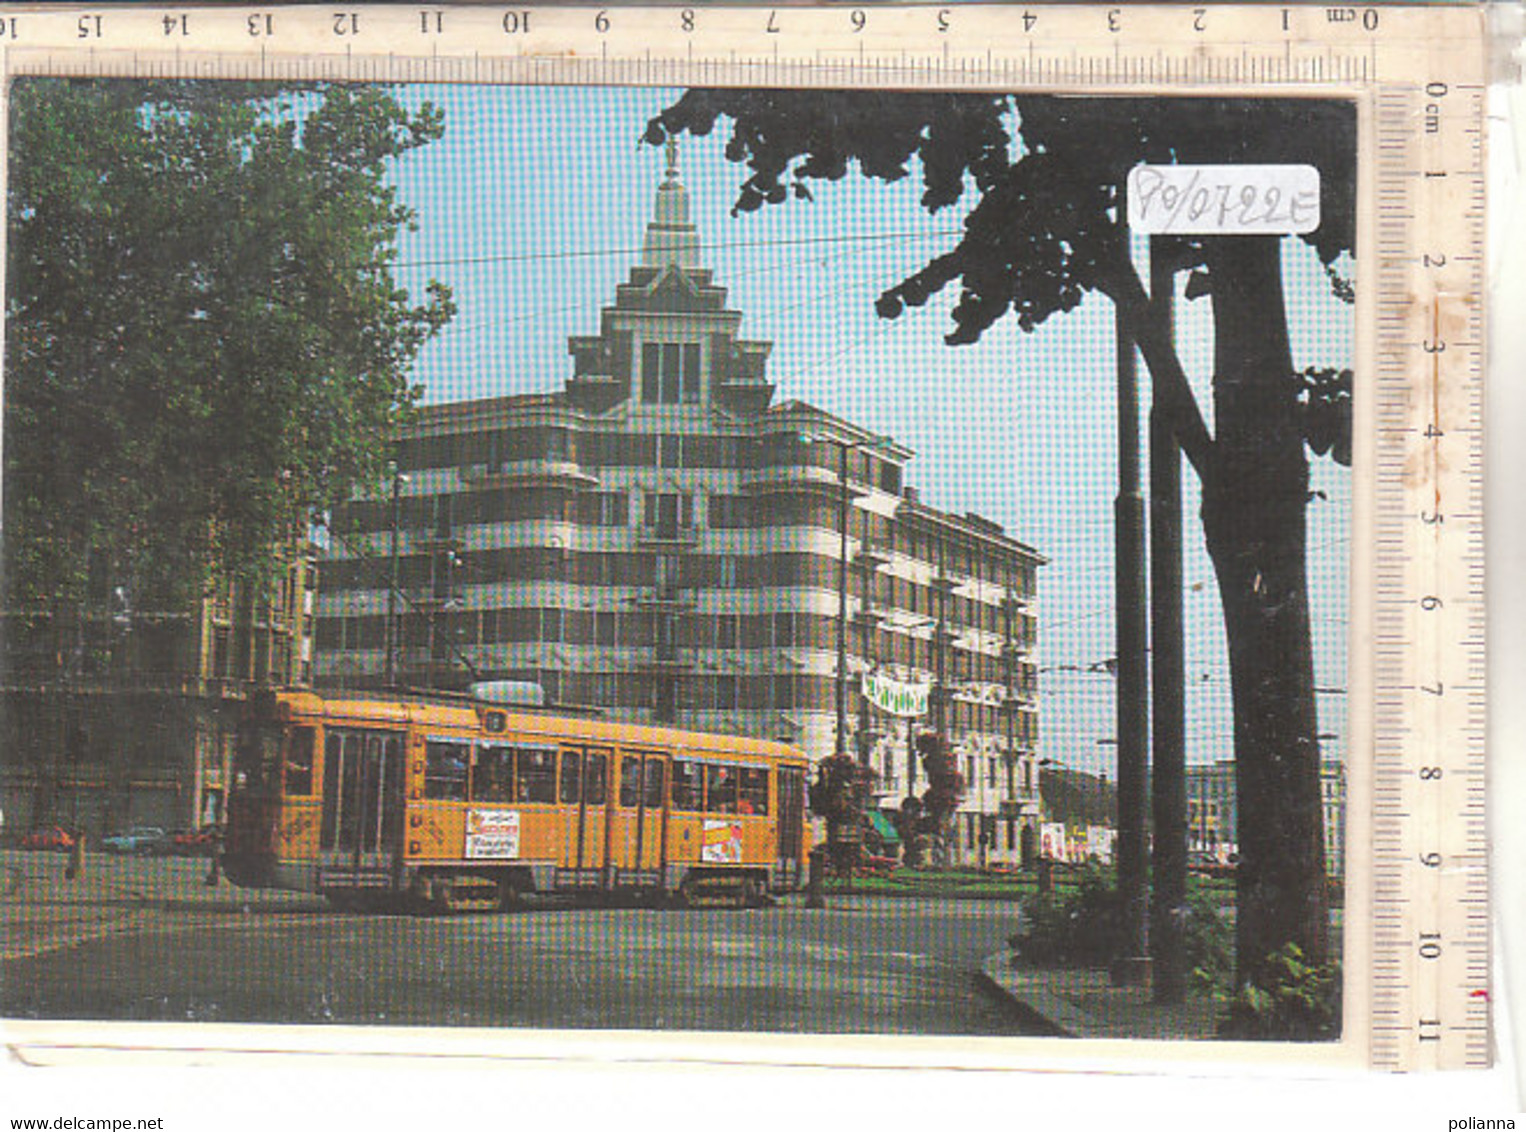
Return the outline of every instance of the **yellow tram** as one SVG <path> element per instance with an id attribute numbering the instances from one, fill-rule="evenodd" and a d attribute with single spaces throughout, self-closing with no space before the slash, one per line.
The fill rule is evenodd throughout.
<path id="1" fill-rule="evenodd" d="M 234 884 L 316 892 L 346 907 L 409 905 L 441 911 L 510 908 L 526 893 L 595 892 L 743 905 L 804 886 L 809 847 L 806 808 L 807 759 L 802 752 L 778 743 L 607 721 L 460 697 L 284 691 L 257 695 L 240 734 L 222 863 Z"/>

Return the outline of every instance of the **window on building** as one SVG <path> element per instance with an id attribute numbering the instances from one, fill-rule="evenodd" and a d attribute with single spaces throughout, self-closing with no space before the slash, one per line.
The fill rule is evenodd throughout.
<path id="1" fill-rule="evenodd" d="M 773 679 L 773 708 L 780 710 L 792 710 L 795 706 L 795 701 L 793 677 L 786 675 L 775 675 Z"/>
<path id="2" fill-rule="evenodd" d="M 773 614 L 774 643 L 776 647 L 789 647 L 795 644 L 793 613 L 781 612 Z"/>
<path id="3" fill-rule="evenodd" d="M 593 705 L 612 708 L 618 706 L 618 690 L 617 673 L 597 673 L 590 676 L 589 691 L 589 700 Z"/>
<path id="4" fill-rule="evenodd" d="M 628 495 L 624 492 L 592 492 L 578 496 L 578 520 L 580 524 L 610 527 L 620 527 L 628 524 Z"/>
<path id="5" fill-rule="evenodd" d="M 617 644 L 617 615 L 613 612 L 598 612 L 595 616 L 595 644 L 603 646 L 613 646 Z"/>
<path id="6" fill-rule="evenodd" d="M 737 694 L 737 678 L 732 675 L 722 675 L 715 678 L 715 709 L 721 711 L 734 711 L 738 709 Z"/>
<path id="7" fill-rule="evenodd" d="M 541 611 L 541 634 L 540 639 L 545 642 L 559 643 L 563 640 L 562 629 L 562 609 L 548 608 Z"/>
<path id="8" fill-rule="evenodd" d="M 745 496 L 714 494 L 708 498 L 708 526 L 717 529 L 739 529 L 749 526 L 751 501 Z"/>
<path id="9" fill-rule="evenodd" d="M 643 402 L 653 404 L 697 403 L 700 398 L 700 352 L 698 344 L 648 343 L 643 345 L 641 385 Z"/>
<path id="10" fill-rule="evenodd" d="M 715 646 L 719 649 L 735 649 L 737 645 L 737 616 L 733 614 L 720 614 L 716 620 L 716 629 Z"/>
<path id="11" fill-rule="evenodd" d="M 689 530 L 694 526 L 693 497 L 687 494 L 659 493 L 645 493 L 643 525 L 650 531 L 655 531 L 659 537 L 676 536 L 677 530 Z"/>

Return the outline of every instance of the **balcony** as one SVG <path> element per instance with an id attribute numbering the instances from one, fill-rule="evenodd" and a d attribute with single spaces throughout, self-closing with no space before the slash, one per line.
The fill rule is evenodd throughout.
<path id="1" fill-rule="evenodd" d="M 939 572 L 930 581 L 930 586 L 934 589 L 945 593 L 952 594 L 969 579 L 945 572 Z"/>
<path id="2" fill-rule="evenodd" d="M 663 586 L 634 597 L 629 600 L 641 609 L 659 613 L 681 613 L 690 611 L 696 608 L 696 603 L 687 593 L 676 586 Z"/>
<path id="3" fill-rule="evenodd" d="M 655 526 L 644 526 L 638 529 L 637 540 L 637 548 L 661 552 L 668 552 L 694 550 L 700 543 L 700 534 L 697 528 L 681 526 L 675 523 L 662 523 Z"/>
<path id="4" fill-rule="evenodd" d="M 600 483 L 597 477 L 585 471 L 575 461 L 559 458 L 544 458 L 505 463 L 496 468 L 487 464 L 466 465 L 457 470 L 462 484 L 478 488 L 553 486 L 580 488 L 596 487 Z"/>
<path id="5" fill-rule="evenodd" d="M 674 674 L 690 671 L 695 667 L 694 662 L 688 650 L 683 650 L 676 647 L 658 645 L 650 657 L 643 658 L 638 664 L 639 669 L 650 672 Z"/>
<path id="6" fill-rule="evenodd" d="M 864 604 L 854 611 L 851 619 L 854 625 L 860 627 L 868 629 L 876 628 L 890 617 L 890 611 L 873 605 Z"/>
<path id="7" fill-rule="evenodd" d="M 740 479 L 742 490 L 755 495 L 785 493 L 807 493 L 823 495 L 835 500 L 840 498 L 842 487 L 836 470 L 813 464 L 782 464 L 744 470 Z M 850 478 L 848 485 L 849 498 L 858 498 L 867 494 L 867 488 Z"/>
<path id="8" fill-rule="evenodd" d="M 859 547 L 853 559 L 854 565 L 869 572 L 874 572 L 891 562 L 890 552 L 869 541 L 864 541 Z"/>

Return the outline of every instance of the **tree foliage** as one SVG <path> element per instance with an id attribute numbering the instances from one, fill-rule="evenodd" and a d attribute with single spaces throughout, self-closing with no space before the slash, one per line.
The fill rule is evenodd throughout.
<path id="1" fill-rule="evenodd" d="M 406 375 L 414 355 L 454 312 L 448 288 L 432 283 L 422 302 L 413 301 L 391 276 L 399 233 L 414 217 L 384 178 L 388 162 L 442 135 L 442 117 L 430 107 L 411 114 L 380 87 L 298 89 L 204 83 L 19 79 L 12 87 L 4 436 L 6 596 L 12 608 L 78 606 L 105 583 L 145 608 L 193 595 L 212 573 L 250 578 L 265 572 L 273 545 L 305 532 L 310 517 L 379 476 L 390 426 L 415 396 Z"/>
<path id="2" fill-rule="evenodd" d="M 1087 291 L 1098 290 L 1140 314 L 1146 296 L 1130 260 L 1123 190 L 1129 169 L 1140 163 L 1312 163 L 1321 173 L 1322 226 L 1306 237 L 1327 266 L 1354 248 L 1355 187 L 1352 109 L 1328 102 L 1240 99 L 1085 99 L 976 93 L 887 95 L 876 91 L 773 91 L 700 89 L 690 91 L 648 123 L 645 140 L 654 144 L 679 131 L 707 136 L 723 117 L 733 121 L 725 155 L 752 171 L 741 186 L 733 210 L 746 213 L 793 197 L 810 199 L 812 181 L 841 179 L 852 171 L 890 184 L 921 173 L 923 206 L 932 213 L 957 204 L 971 191 L 977 196 L 956 246 L 882 293 L 877 312 L 891 319 L 958 282 L 949 345 L 970 344 L 1008 313 L 1027 331 L 1078 305 Z M 1163 396 L 1182 414 L 1180 440 L 1200 472 L 1211 443 L 1173 353 L 1142 325 L 1137 336 Z M 1210 249 L 1222 239 L 1174 240 L 1178 270 L 1196 269 L 1205 280 Z M 1331 283 L 1344 296 L 1350 286 L 1337 275 Z"/>

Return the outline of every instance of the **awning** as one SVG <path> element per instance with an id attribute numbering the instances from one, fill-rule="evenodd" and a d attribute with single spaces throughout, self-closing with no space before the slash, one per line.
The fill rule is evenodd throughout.
<path id="1" fill-rule="evenodd" d="M 870 810 L 865 812 L 872 826 L 880 838 L 888 845 L 899 845 L 901 840 L 895 828 L 891 823 L 881 812 Z"/>

